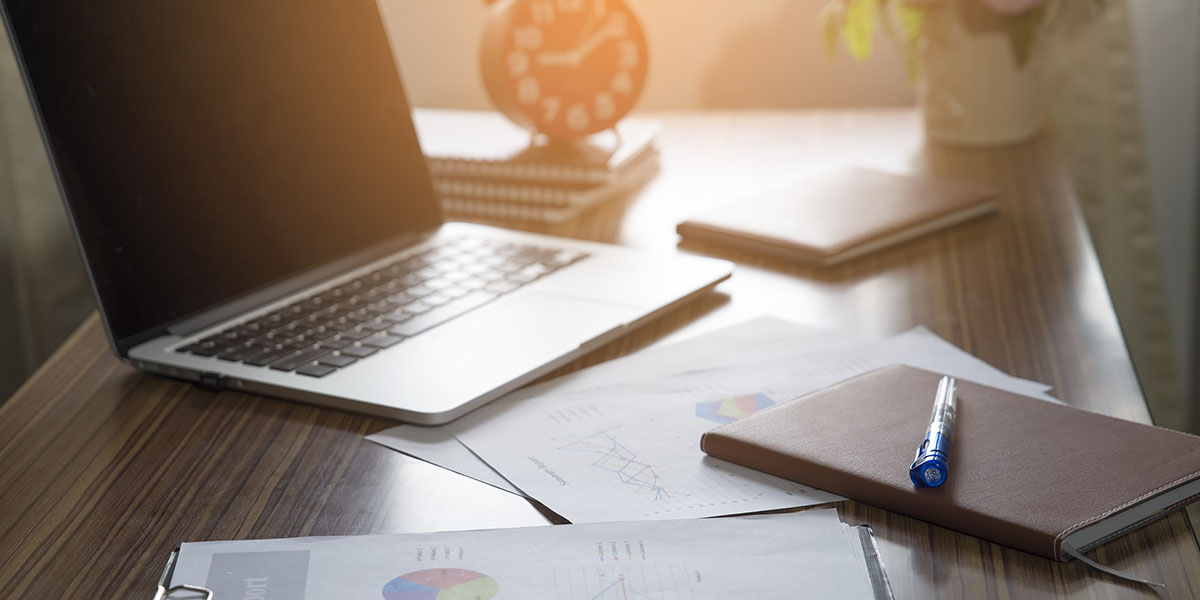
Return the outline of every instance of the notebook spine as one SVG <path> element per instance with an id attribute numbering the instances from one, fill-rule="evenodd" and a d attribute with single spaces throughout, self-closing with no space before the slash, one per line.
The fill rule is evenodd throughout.
<path id="1" fill-rule="evenodd" d="M 565 165 L 530 163 L 526 164 L 515 164 L 508 162 L 438 158 L 430 158 L 428 162 L 431 173 L 436 177 L 492 179 L 598 185 L 608 181 L 609 173 L 604 169 L 590 167 L 582 165 Z"/>
<path id="2" fill-rule="evenodd" d="M 442 196 L 441 201 L 442 209 L 449 217 L 474 217 L 518 221 L 529 221 L 556 224 L 569 220 L 582 211 L 584 207 L 557 208 L 533 204 L 513 203 L 474 198 L 452 197 Z"/>
<path id="3" fill-rule="evenodd" d="M 439 195 L 445 198 L 467 198 L 503 202 L 521 203 L 556 208 L 566 208 L 587 204 L 588 198 L 587 190 L 583 190 L 545 185 L 526 185 L 486 180 L 434 178 L 434 186 Z"/>

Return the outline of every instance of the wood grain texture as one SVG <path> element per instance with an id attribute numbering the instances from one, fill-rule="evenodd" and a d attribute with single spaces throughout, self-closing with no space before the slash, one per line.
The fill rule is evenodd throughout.
<path id="1" fill-rule="evenodd" d="M 524 500 L 365 442 L 362 436 L 392 425 L 384 420 L 227 391 L 218 393 L 138 373 L 112 356 L 97 318 L 91 318 L 0 411 L 0 598 L 148 598 L 169 549 L 189 540 L 379 533 L 546 524 L 547 520 Z M 884 336 L 921 324 L 1007 372 L 1054 385 L 1059 397 L 1078 407 L 1145 422 L 1149 418 L 1091 245 L 1048 139 L 994 151 L 923 148 L 916 115 L 910 111 L 663 114 L 663 174 L 637 196 L 602 207 L 563 227 L 529 229 L 675 252 L 674 224 L 693 211 L 816 171 L 854 164 L 970 180 L 1000 188 L 999 213 L 829 270 L 813 270 L 747 254 L 726 254 L 740 263 L 734 278 L 712 293 L 576 362 L 568 370 L 767 312 L 813 326 Z M 1153 598 L 1153 592 L 1069 564 L 1056 563 L 858 503 L 842 502 L 838 506 L 845 520 L 874 526 L 898 598 Z M 1179 513 L 1093 551 L 1096 560 L 1168 584 L 1168 598 L 1200 596 L 1200 554 L 1189 520 Z"/>

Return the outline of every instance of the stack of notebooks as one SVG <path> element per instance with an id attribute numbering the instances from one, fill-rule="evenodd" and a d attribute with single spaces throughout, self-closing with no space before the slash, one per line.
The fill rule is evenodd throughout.
<path id="1" fill-rule="evenodd" d="M 512 123 L 498 112 L 433 109 L 414 109 L 413 114 L 418 136 L 445 213 L 452 218 L 478 218 L 559 223 L 573 218 L 594 205 L 624 195 L 646 183 L 658 172 L 658 154 L 653 142 L 660 128 L 656 121 L 632 118 L 623 120 L 614 131 L 601 132 L 577 141 L 557 141 L 534 135 Z"/>

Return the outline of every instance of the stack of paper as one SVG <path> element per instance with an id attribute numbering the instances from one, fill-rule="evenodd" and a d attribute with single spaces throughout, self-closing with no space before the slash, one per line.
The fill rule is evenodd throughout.
<path id="1" fill-rule="evenodd" d="M 194 585 L 211 589 L 215 598 L 287 598 L 293 600 L 340 598 L 382 598 L 386 600 L 487 600 L 491 599 L 626 600 L 634 598 L 713 599 L 740 598 L 780 599 L 809 598 L 866 599 L 891 597 L 870 534 L 840 523 L 834 510 L 819 510 L 793 514 L 696 521 L 668 521 L 649 523 L 620 523 L 419 534 L 191 543 L 183 545 L 167 586 Z"/>
<path id="2" fill-rule="evenodd" d="M 831 494 L 709 457 L 699 449 L 699 435 L 716 426 L 888 364 L 905 364 L 1048 400 L 1047 386 L 1009 376 L 921 328 L 879 341 L 813 330 L 775 319 L 763 318 L 668 346 L 653 348 L 520 391 L 440 429 L 400 426 L 367 437 L 373 441 L 515 493 L 531 496 L 572 523 L 710 517 L 820 504 L 841 499 Z"/>

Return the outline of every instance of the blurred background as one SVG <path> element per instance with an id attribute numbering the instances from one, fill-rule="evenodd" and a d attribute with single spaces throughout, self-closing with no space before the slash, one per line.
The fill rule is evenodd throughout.
<path id="1" fill-rule="evenodd" d="M 1200 156 L 1200 4 L 1193 0 L 1107 1 L 1089 6 L 1087 19 L 1062 18 L 1045 48 L 1049 133 L 1059 146 L 1083 208 L 1133 360 L 1158 425 L 1200 431 L 1200 377 L 1197 373 L 1200 321 L 1196 317 L 1200 283 L 1196 234 L 1200 227 Z M 818 18 L 826 0 L 695 0 L 683 1 L 627 0 L 641 16 L 650 48 L 650 74 L 638 110 L 778 109 L 914 105 L 916 96 L 899 52 L 882 33 L 876 32 L 875 51 L 865 62 L 853 61 L 843 47 L 831 60 L 824 52 Z M 12 394 L 93 310 L 91 297 L 7 38 L 0 40 L 0 402 Z M 379 0 L 412 103 L 422 107 L 490 109 L 479 73 L 478 49 L 485 13 L 483 0 Z"/>

